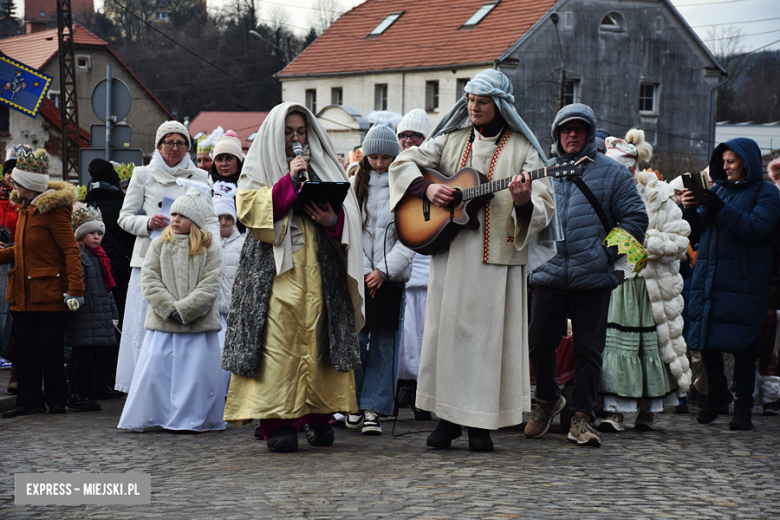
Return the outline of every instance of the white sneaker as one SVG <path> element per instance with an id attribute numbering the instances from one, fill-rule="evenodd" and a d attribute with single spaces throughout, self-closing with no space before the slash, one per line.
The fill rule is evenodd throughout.
<path id="1" fill-rule="evenodd" d="M 625 430 L 623 423 L 623 415 L 620 413 L 612 413 L 599 424 L 598 430 L 602 432 L 620 432 Z"/>
<path id="2" fill-rule="evenodd" d="M 358 411 L 358 413 L 354 414 L 349 414 L 346 419 L 345 424 L 348 429 L 358 430 L 363 427 L 364 420 L 364 416 L 362 411 Z"/>
<path id="3" fill-rule="evenodd" d="M 380 424 L 376 413 L 369 411 L 364 411 L 364 417 L 362 429 L 362 435 L 381 435 L 382 432 Z"/>

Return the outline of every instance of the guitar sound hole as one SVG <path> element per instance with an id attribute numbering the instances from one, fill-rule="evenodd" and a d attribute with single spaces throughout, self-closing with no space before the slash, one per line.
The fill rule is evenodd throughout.
<path id="1" fill-rule="evenodd" d="M 463 202 L 463 194 L 460 188 L 455 188 L 456 191 L 454 195 L 453 194 L 454 199 L 453 203 L 454 209 L 458 209 L 462 206 Z"/>

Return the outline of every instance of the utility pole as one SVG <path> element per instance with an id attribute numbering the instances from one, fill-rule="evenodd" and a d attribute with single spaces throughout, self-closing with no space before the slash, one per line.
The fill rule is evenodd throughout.
<path id="1" fill-rule="evenodd" d="M 71 173 L 78 177 L 79 142 L 80 143 L 78 115 L 78 102 L 76 80 L 76 68 L 73 37 L 73 13 L 71 7 L 71 0 L 57 0 L 60 85 L 61 95 L 60 111 L 62 126 L 62 158 L 63 180 L 67 182 Z"/>
<path id="2" fill-rule="evenodd" d="M 554 25 L 559 47 L 559 52 L 561 61 L 560 64 L 559 85 L 558 102 L 558 112 L 562 109 L 564 105 L 565 79 L 566 78 L 562 48 L 560 36 L 558 29 L 559 15 L 555 12 L 550 13 L 550 20 Z"/>

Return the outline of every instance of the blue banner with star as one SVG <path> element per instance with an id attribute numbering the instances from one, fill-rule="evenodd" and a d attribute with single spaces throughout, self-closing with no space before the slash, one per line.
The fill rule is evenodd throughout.
<path id="1" fill-rule="evenodd" d="M 31 68 L 5 55 L 0 55 L 0 102 L 29 116 L 35 118 L 50 86 L 53 78 L 37 70 Z"/>

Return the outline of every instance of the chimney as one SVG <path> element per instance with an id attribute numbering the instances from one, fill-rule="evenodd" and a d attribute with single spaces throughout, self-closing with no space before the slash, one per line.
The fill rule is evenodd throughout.
<path id="1" fill-rule="evenodd" d="M 25 33 L 30 34 L 40 32 L 46 30 L 46 21 L 41 21 L 30 20 L 26 21 L 26 28 Z"/>

